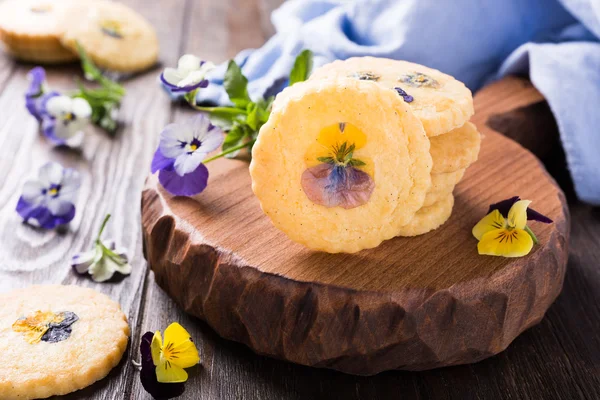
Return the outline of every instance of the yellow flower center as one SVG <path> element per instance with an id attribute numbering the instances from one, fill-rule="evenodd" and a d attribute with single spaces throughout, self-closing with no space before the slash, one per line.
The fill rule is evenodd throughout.
<path id="1" fill-rule="evenodd" d="M 71 112 L 70 112 L 63 114 L 63 120 L 68 121 L 73 121 L 75 119 L 75 115 Z"/>
<path id="2" fill-rule="evenodd" d="M 54 196 L 58 193 L 58 189 L 56 188 L 52 188 L 48 191 L 50 195 Z"/>
<path id="3" fill-rule="evenodd" d="M 193 151 L 197 150 L 198 146 L 195 144 L 191 144 L 190 146 L 190 150 Z"/>
<path id="4" fill-rule="evenodd" d="M 32 344 L 40 342 L 41 339 L 48 330 L 51 323 L 60 323 L 65 317 L 49 312 L 36 311 L 28 316 L 17 320 L 12 326 L 13 331 L 23 333 L 28 343 Z"/>

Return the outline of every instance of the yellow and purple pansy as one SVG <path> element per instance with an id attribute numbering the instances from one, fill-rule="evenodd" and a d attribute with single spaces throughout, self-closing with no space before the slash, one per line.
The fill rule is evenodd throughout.
<path id="1" fill-rule="evenodd" d="M 140 379 L 145 390 L 157 399 L 167 399 L 179 396 L 185 391 L 184 382 L 188 380 L 188 375 L 184 368 L 189 368 L 199 364 L 200 360 L 198 351 L 189 333 L 179 323 L 171 323 L 164 332 L 164 341 L 160 331 L 144 333 L 140 344 L 141 362 L 141 372 Z"/>
<path id="2" fill-rule="evenodd" d="M 527 225 L 527 220 L 533 220 L 544 223 L 553 223 L 551 219 L 530 208 L 531 200 L 521 200 L 516 196 L 491 205 L 487 215 L 474 226 L 472 233 L 479 240 L 478 247 L 478 254 L 483 255 L 510 257 L 521 257 L 527 255 L 538 241 L 535 235 Z"/>
<path id="3" fill-rule="evenodd" d="M 19 318 L 12 326 L 13 331 L 23 334 L 27 342 L 31 344 L 39 343 L 41 341 L 52 343 L 60 342 L 69 338 L 71 334 L 72 330 L 71 326 L 79 319 L 75 313 L 68 311 L 54 313 L 49 311 L 43 312 L 38 310 L 26 316 Z"/>
<path id="4" fill-rule="evenodd" d="M 323 128 L 317 138 L 316 143 L 309 148 L 304 159 L 308 167 L 303 173 L 301 179 L 301 185 L 306 195 L 313 203 L 328 207 L 340 207 L 349 209 L 360 206 L 368 202 L 375 186 L 372 176 L 372 163 L 363 157 L 357 158 L 355 153 L 366 145 L 367 137 L 361 130 L 352 124 L 343 122 Z"/>

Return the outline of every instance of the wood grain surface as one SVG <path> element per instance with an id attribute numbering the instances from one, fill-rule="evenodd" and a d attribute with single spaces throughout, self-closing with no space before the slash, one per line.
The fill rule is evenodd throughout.
<path id="1" fill-rule="evenodd" d="M 597 336 L 600 321 L 600 211 L 568 197 L 572 220 L 569 263 L 563 291 L 540 324 L 526 331 L 504 352 L 480 363 L 421 372 L 389 372 L 366 378 L 320 369 L 305 367 L 256 355 L 245 346 L 222 339 L 203 322 L 184 313 L 155 283 L 143 260 L 139 206 L 142 188 L 160 129 L 166 123 L 190 116 L 191 112 L 177 106 L 172 106 L 155 83 L 159 68 L 125 82 L 128 91 L 121 117 L 125 125 L 114 141 L 95 129 L 91 131 L 82 156 L 52 149 L 38 136 L 37 126 L 24 108 L 23 90 L 26 85 L 25 74 L 33 65 L 15 63 L 0 54 L 0 205 L 0 292 L 37 283 L 72 283 L 92 287 L 118 300 L 130 318 L 134 343 L 119 366 L 106 379 L 63 399 L 151 399 L 142 389 L 137 374 L 128 361 L 139 357 L 137 349 L 140 334 L 148 330 L 164 329 L 171 321 L 179 321 L 188 329 L 200 347 L 203 365 L 192 370 L 183 399 L 224 400 L 234 399 L 267 400 L 341 399 L 345 400 L 404 399 L 600 399 L 600 341 Z M 145 0 L 123 0 L 149 19 L 158 30 L 161 43 L 161 61 L 166 65 L 173 65 L 181 53 L 192 52 L 216 62 L 224 61 L 243 48 L 260 46 L 272 33 L 268 14 L 281 0 Z M 23 179 L 34 173 L 39 165 L 50 159 L 77 166 L 85 176 L 78 214 L 71 232 L 59 237 L 26 229 L 15 215 L 14 209 Z M 72 254 L 88 247 L 104 214 L 109 211 L 115 215 L 106 232 L 128 246 L 134 267 L 134 274 L 118 283 L 98 284 L 72 274 L 68 265 Z M 534 89 L 518 81 L 517 86 L 532 99 L 520 105 L 525 109 L 510 109 L 516 99 L 505 97 L 486 100 L 501 106 L 495 114 L 515 113 L 535 119 L 529 137 L 536 137 L 533 147 L 556 141 L 556 129 L 543 99 Z M 79 70 L 76 66 L 49 69 L 50 83 L 55 86 L 72 87 L 71 75 Z M 544 157 L 547 168 L 558 176 L 566 174 L 564 159 L 553 156 L 561 150 L 554 146 Z M 569 180 L 560 180 L 561 186 L 569 193 Z M 502 132 L 512 136 L 510 127 Z"/>
<path id="2" fill-rule="evenodd" d="M 211 176 L 207 190 L 194 198 L 172 197 L 158 183 L 156 176 L 150 177 L 142 196 L 142 221 L 146 255 L 158 283 L 185 311 L 206 321 L 223 337 L 244 343 L 259 353 L 309 366 L 324 367 L 361 375 L 371 375 L 390 369 L 421 370 L 479 361 L 503 350 L 524 330 L 539 322 L 562 288 L 566 265 L 569 219 L 565 196 L 536 158 L 521 146 L 488 128 L 478 115 L 483 136 L 479 160 L 470 167 L 455 191 L 455 206 L 450 220 L 435 231 L 413 238 L 393 238 L 377 247 L 354 254 L 331 254 L 313 251 L 293 242 L 271 224 L 252 192 L 247 163 L 222 160 L 209 164 Z M 471 231 L 473 226 L 485 215 L 490 204 L 515 195 L 532 200 L 536 208 L 554 220 L 554 224 L 532 224 L 541 243 L 526 258 L 479 257 Z M 506 97 L 504 81 L 483 90 L 475 99 L 475 105 L 485 118 L 496 105 L 485 99 Z"/>

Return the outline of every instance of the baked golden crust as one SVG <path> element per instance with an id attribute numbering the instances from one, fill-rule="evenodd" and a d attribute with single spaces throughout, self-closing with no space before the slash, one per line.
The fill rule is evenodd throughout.
<path id="1" fill-rule="evenodd" d="M 408 224 L 400 228 L 397 233 L 398 236 L 415 236 L 427 233 L 438 228 L 446 222 L 451 216 L 454 203 L 454 198 L 452 194 L 448 194 L 448 195 L 430 206 L 424 207 L 417 212 L 413 220 Z"/>
<path id="2" fill-rule="evenodd" d="M 65 15 L 64 23 L 66 28 L 61 40 L 62 44 L 73 51 L 77 51 L 77 42 L 81 45 L 91 59 L 101 68 L 124 73 L 135 72 L 146 69 L 155 64 L 158 58 L 159 48 L 158 38 L 154 29 L 149 22 L 132 9 L 120 3 L 102 0 L 94 0 L 82 4 L 76 7 L 71 7 Z"/>
<path id="3" fill-rule="evenodd" d="M 253 149 L 253 157 L 250 167 L 254 191 L 264 211 L 276 226 L 293 240 L 315 250 L 353 253 L 362 249 L 375 247 L 385 240 L 395 236 L 399 227 L 410 222 L 421 207 L 431 182 L 430 170 L 432 161 L 429 152 L 429 143 L 421 124 L 408 107 L 394 92 L 383 90 L 376 84 L 345 78 L 331 80 L 311 81 L 296 84 L 282 92 L 275 100 L 269 121 L 263 126 Z M 368 161 L 366 167 L 374 181 L 374 189 L 368 202 L 356 208 L 328 207 L 313 203 L 303 190 L 301 179 L 307 167 L 305 156 L 308 148 L 314 143 L 322 129 L 341 122 L 351 123 L 367 135 L 366 143 L 355 155 Z"/>
<path id="4" fill-rule="evenodd" d="M 353 77 L 357 79 L 371 80 L 384 87 L 394 91 L 397 87 L 402 89 L 413 98 L 412 102 L 408 103 L 413 112 L 422 122 L 427 135 L 431 137 L 443 134 L 464 125 L 474 113 L 473 103 L 471 91 L 461 82 L 446 74 L 434 69 L 410 62 L 372 57 L 356 57 L 345 60 L 338 60 L 316 69 L 311 76 L 310 80 L 332 79 L 342 77 Z"/>
<path id="5" fill-rule="evenodd" d="M 0 294 L 0 350 L 3 362 L 3 371 L 0 375 L 0 398 L 4 400 L 45 398 L 55 395 L 62 395 L 84 388 L 105 377 L 119 362 L 126 349 L 130 332 L 126 317 L 121 310 L 118 304 L 105 295 L 91 289 L 75 286 L 47 285 L 37 285 Z M 56 342 L 41 341 L 34 343 L 29 343 L 23 333 L 13 330 L 13 324 L 18 320 L 37 311 L 58 313 L 67 311 L 77 314 L 78 320 L 71 325 L 72 331 L 67 339 Z"/>
<path id="6" fill-rule="evenodd" d="M 432 174 L 450 173 L 462 169 L 466 168 L 477 160 L 480 148 L 481 140 L 481 136 L 474 124 L 467 122 L 466 124 L 445 134 L 430 138 L 430 151 L 433 161 Z"/>
<path id="7" fill-rule="evenodd" d="M 7 0 L 0 3 L 0 40 L 5 51 L 14 57 L 25 61 L 47 63 L 59 63 L 77 60 L 77 55 L 62 45 L 60 39 L 64 31 L 61 22 L 67 9 L 76 3 L 72 0 Z"/>

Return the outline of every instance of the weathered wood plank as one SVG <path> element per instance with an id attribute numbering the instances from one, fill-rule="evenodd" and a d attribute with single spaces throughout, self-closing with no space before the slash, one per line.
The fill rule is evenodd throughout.
<path id="1" fill-rule="evenodd" d="M 138 329 L 140 306 L 147 269 L 142 253 L 139 206 L 141 189 L 148 169 L 160 129 L 170 119 L 171 109 L 169 102 L 155 82 L 158 69 L 123 82 L 128 91 L 120 113 L 120 120 L 125 123 L 114 140 L 98 129 L 90 129 L 81 153 L 54 149 L 39 135 L 36 121 L 25 110 L 23 95 L 28 84 L 25 74 L 33 65 L 19 64 L 2 55 L 0 59 L 0 107 L 0 167 L 4 169 L 0 179 L 0 291 L 37 283 L 53 283 L 74 284 L 90 287 L 105 293 L 120 303 L 130 322 L 134 342 Z M 24 179 L 37 172 L 38 167 L 50 159 L 77 169 L 82 174 L 82 185 L 77 205 L 77 214 L 67 233 L 42 232 L 23 225 L 14 210 Z M 132 275 L 116 283 L 97 284 L 86 277 L 79 277 L 70 270 L 70 259 L 73 253 L 89 248 L 104 215 L 109 212 L 114 215 L 104 234 L 128 248 L 133 267 Z M 158 30 L 161 43 L 161 61 L 170 64 L 176 63 L 186 0 L 169 0 L 153 1 L 151 8 L 146 1 L 130 0 L 125 2 L 149 19 Z M 75 399 L 109 399 L 122 398 L 122 393 L 128 391 L 134 373 L 128 352 L 119 366 L 105 379 L 84 390 L 65 397 Z M 48 67 L 48 82 L 56 89 L 73 89 L 72 75 L 79 72 L 78 66 Z"/>

